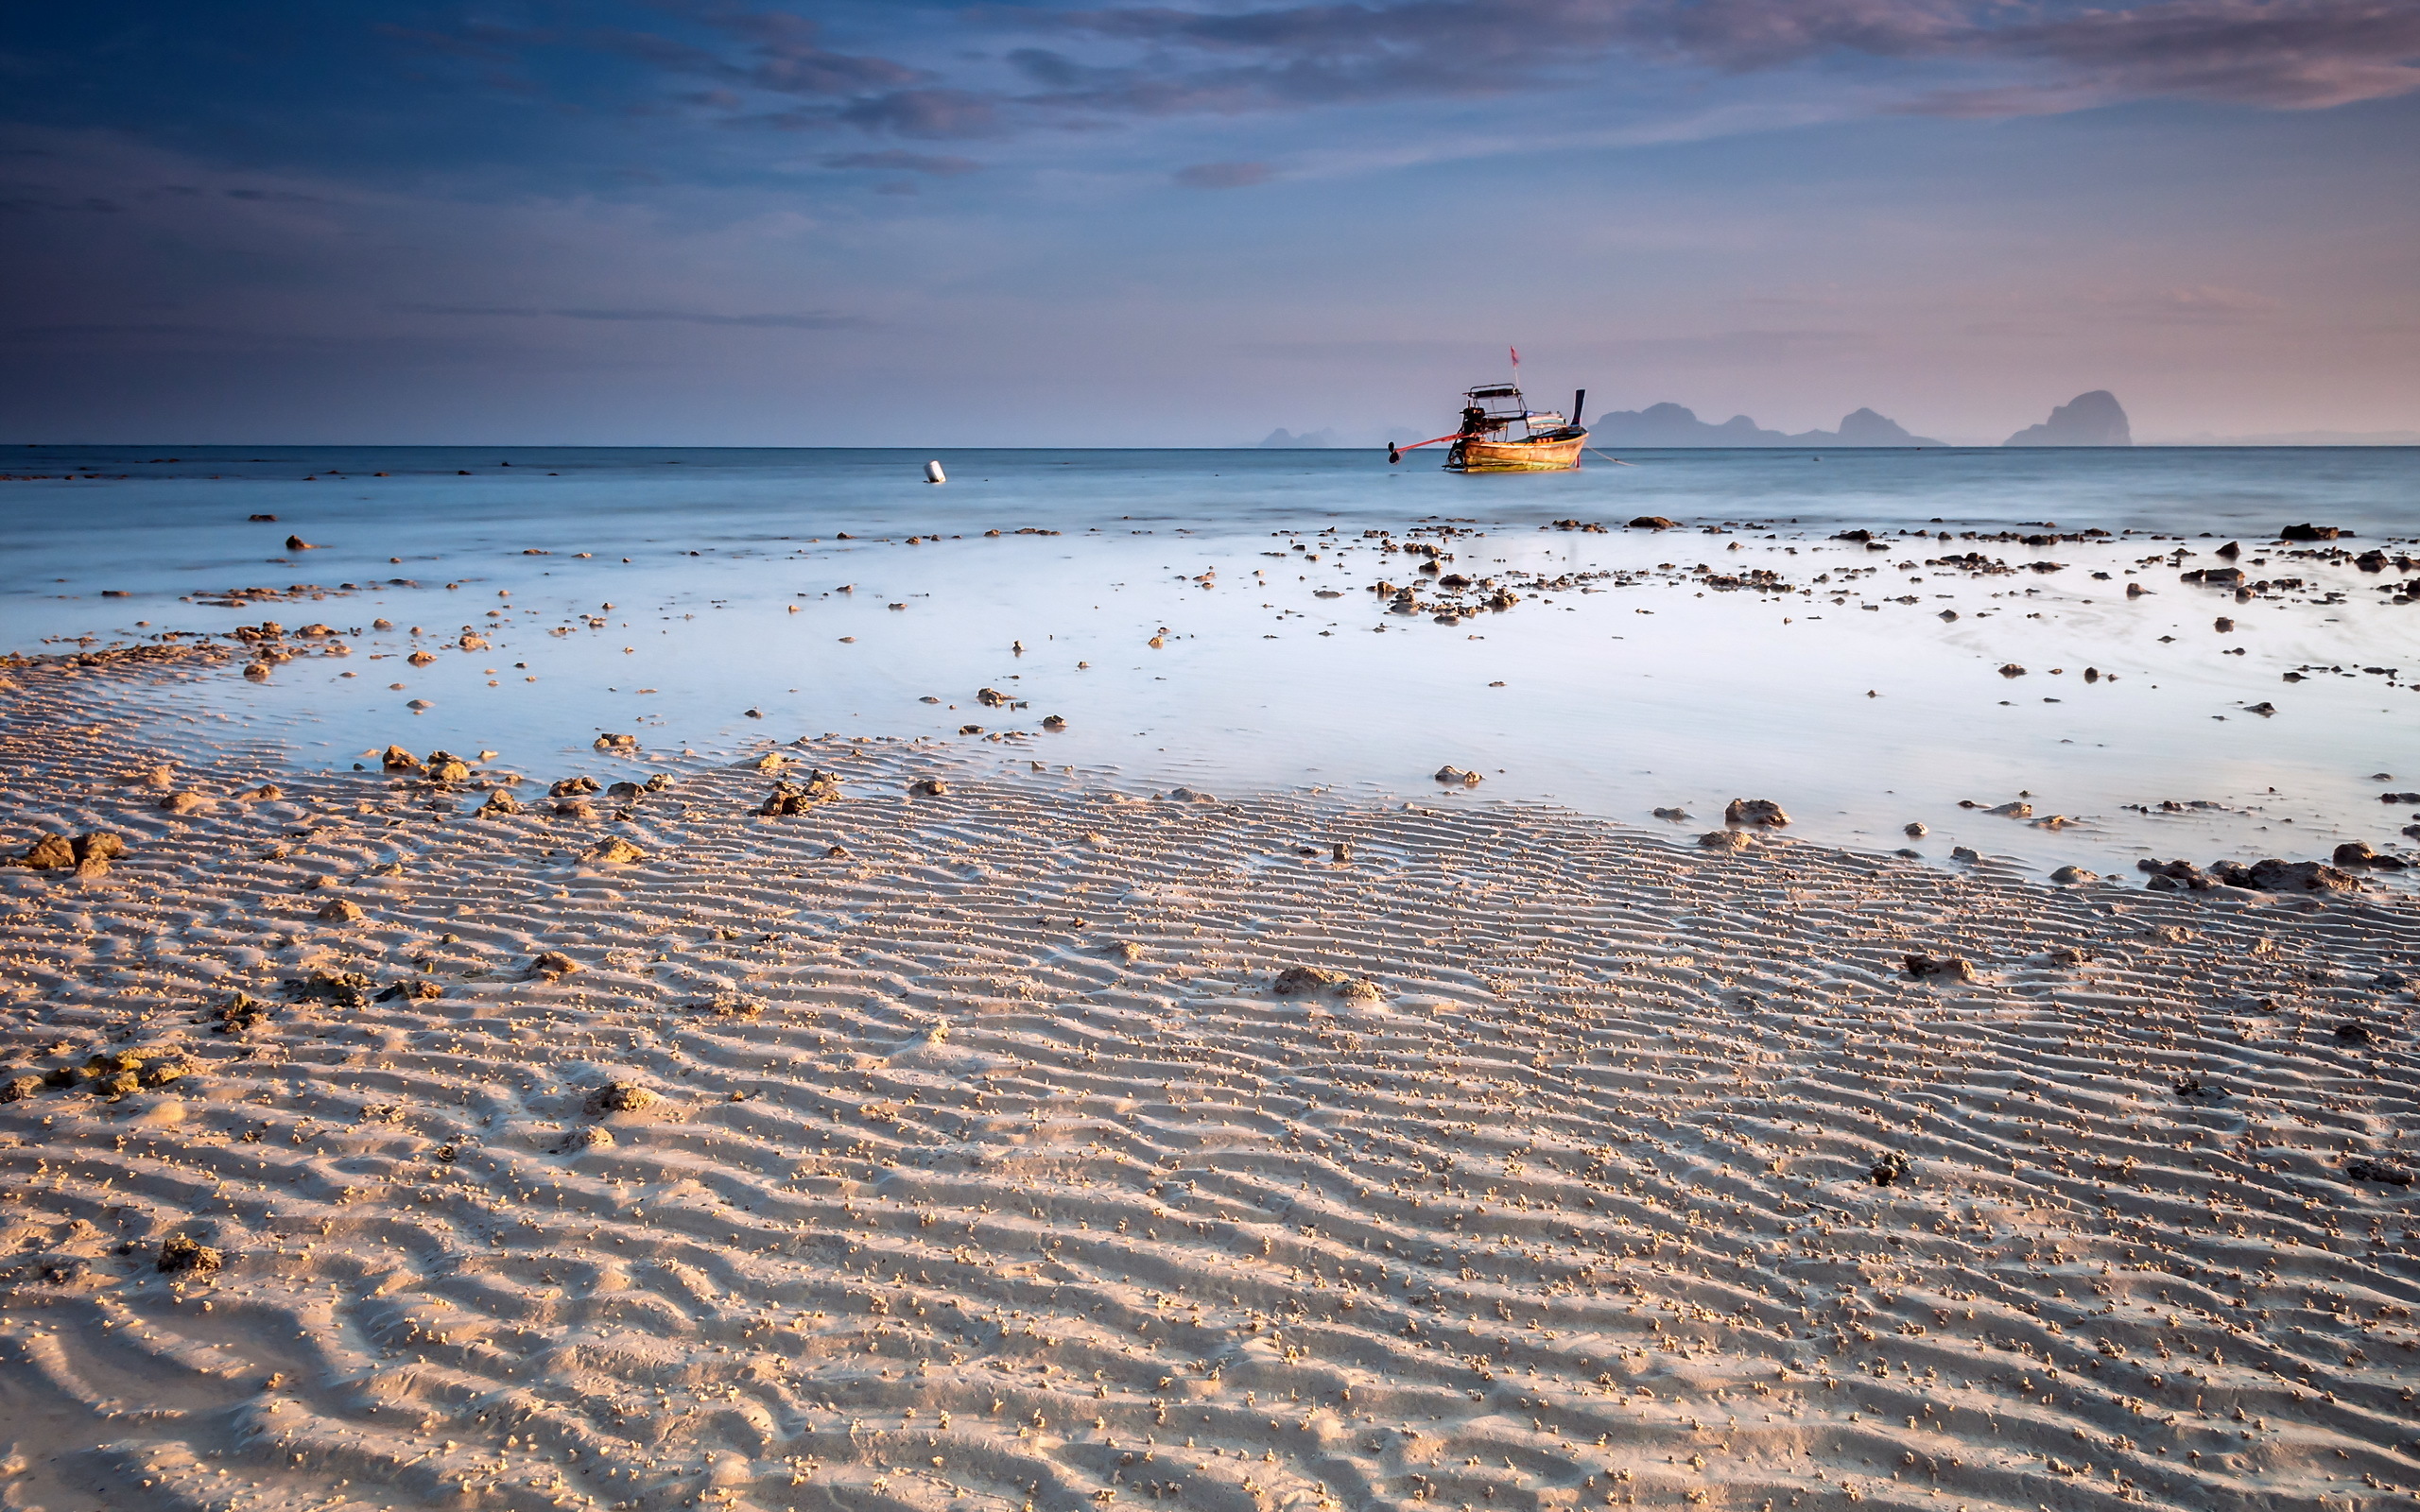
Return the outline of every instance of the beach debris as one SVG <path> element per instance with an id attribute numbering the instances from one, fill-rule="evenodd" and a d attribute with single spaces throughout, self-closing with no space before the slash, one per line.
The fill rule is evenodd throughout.
<path id="1" fill-rule="evenodd" d="M 1916 980 L 1939 980 L 1971 984 L 1976 978 L 1974 969 L 1965 958 L 1953 955 L 1938 956 L 1912 954 L 1903 956 L 1907 975 Z"/>
<path id="2" fill-rule="evenodd" d="M 1462 769 L 1449 764 L 1441 767 L 1434 775 L 1434 781 L 1443 783 L 1474 786 L 1483 782 L 1483 777 L 1476 771 Z"/>
<path id="3" fill-rule="evenodd" d="M 1348 863 L 1354 859 L 1354 849 L 1351 843 L 1346 841 L 1336 841 L 1331 847 L 1331 860 L 1340 863 Z"/>
<path id="4" fill-rule="evenodd" d="M 299 551 L 318 549 L 313 543 L 306 542 L 298 535 L 290 533 L 285 541 L 285 548 L 289 551 Z"/>
<path id="5" fill-rule="evenodd" d="M 2409 1171 L 2384 1161 L 2362 1158 L 2357 1158 L 2346 1162 L 2344 1173 L 2349 1179 L 2407 1188 L 2412 1184 L 2413 1177 Z"/>
<path id="6" fill-rule="evenodd" d="M 371 990 L 375 984 L 369 976 L 355 972 L 313 972 L 302 977 L 285 979 L 280 986 L 289 1000 L 301 1002 L 323 1002 L 339 1007 L 357 1008 L 369 1005 L 372 1000 Z"/>
<path id="7" fill-rule="evenodd" d="M 0 1105 L 17 1102 L 32 1095 L 44 1085 L 42 1077 L 26 1074 L 7 1077 L 0 1080 Z"/>
<path id="8" fill-rule="evenodd" d="M 2279 533 L 2279 540 L 2293 541 L 2323 541 L 2336 540 L 2350 533 L 2339 527 L 2304 523 L 2286 526 Z"/>
<path id="9" fill-rule="evenodd" d="M 2366 1045 L 2374 1043 L 2377 1037 L 2376 1031 L 2369 1025 L 2358 1021 L 2348 1021 L 2334 1026 L 2333 1035 L 2342 1044 Z"/>
<path id="10" fill-rule="evenodd" d="M 935 797 L 946 795 L 950 791 L 947 782 L 939 778 L 924 778 L 909 783 L 908 790 L 912 796 Z"/>
<path id="11" fill-rule="evenodd" d="M 554 978 L 577 972 L 582 970 L 581 966 L 564 954 L 555 951 L 544 951 L 534 956 L 529 969 L 530 974 Z"/>
<path id="12" fill-rule="evenodd" d="M 215 1032 L 224 1034 L 242 1033 L 268 1023 L 270 1017 L 269 1010 L 246 993 L 238 991 L 228 1000 L 205 1015 L 205 1021 L 211 1023 Z"/>
<path id="13" fill-rule="evenodd" d="M 389 745 L 381 755 L 382 768 L 390 773 L 419 773 L 424 769 L 424 765 L 418 756 L 399 746 Z"/>
<path id="14" fill-rule="evenodd" d="M 1693 817 L 1685 808 L 1676 807 L 1658 807 L 1651 810 L 1653 816 L 1664 820 L 1677 822 L 1685 821 Z"/>
<path id="15" fill-rule="evenodd" d="M 224 1257 L 219 1249 L 202 1245 L 185 1234 L 171 1234 L 163 1240 L 156 1261 L 157 1269 L 161 1274 L 201 1276 L 216 1273 L 223 1268 Z"/>
<path id="16" fill-rule="evenodd" d="M 435 1000 L 442 996 L 442 988 L 436 982 L 424 977 L 418 977 L 393 984 L 377 994 L 376 1001 L 382 1002 L 402 1001 L 415 1002 Z"/>
<path id="17" fill-rule="evenodd" d="M 1910 1170 L 1910 1164 L 1904 1155 L 1896 1151 L 1886 1151 L 1875 1159 L 1869 1169 L 1869 1177 L 1874 1185 L 1888 1186 L 1905 1183 Z"/>
<path id="18" fill-rule="evenodd" d="M 977 690 L 977 700 L 980 706 L 988 708 L 1001 708 L 1013 707 L 1015 701 L 1009 696 L 990 687 L 985 687 Z"/>
<path id="19" fill-rule="evenodd" d="M 2010 662 L 2001 665 L 1997 670 L 2002 677 L 2012 679 L 2027 675 L 2027 669 L 2019 663 Z"/>
<path id="20" fill-rule="evenodd" d="M 1928 826 L 1921 821 L 1910 821 L 1903 827 L 1905 833 L 1911 837 L 1922 837 L 1929 833 Z"/>
<path id="21" fill-rule="evenodd" d="M 365 917 L 364 912 L 358 904 L 349 900 L 337 899 L 329 902 L 317 910 L 316 917 L 323 922 L 343 923 L 357 922 Z"/>
<path id="22" fill-rule="evenodd" d="M 1753 843 L 1750 835 L 1743 831 L 1726 830 L 1705 832 L 1699 838 L 1699 844 L 1705 849 L 1735 853 L 1746 850 Z"/>
<path id="23" fill-rule="evenodd" d="M 471 770 L 467 762 L 447 751 L 438 750 L 430 753 L 425 762 L 425 779 L 431 782 L 447 783 L 469 781 Z"/>
<path id="24" fill-rule="evenodd" d="M 2333 850 L 2332 863 L 2339 868 L 2365 867 L 2382 869 L 2405 869 L 2411 864 L 2401 857 L 2377 851 L 2365 840 L 2340 843 Z"/>
<path id="25" fill-rule="evenodd" d="M 1053 714 L 1045 717 L 1041 722 L 1041 727 L 1045 731 L 1057 732 L 1064 731 L 1068 727 L 1068 722 L 1063 716 Z"/>
<path id="26" fill-rule="evenodd" d="M 2062 866 L 2051 873 L 2050 881 L 2065 885 L 2080 885 L 2099 880 L 2099 874 L 2088 869 L 2069 864 Z"/>
<path id="27" fill-rule="evenodd" d="M 636 735 L 628 733 L 599 733 L 593 743 L 593 748 L 600 752 L 616 753 L 634 752 L 638 747 Z"/>
<path id="28" fill-rule="evenodd" d="M 624 837 L 609 836 L 592 847 L 581 858 L 586 863 L 596 865 L 630 865 L 647 860 L 647 852 Z"/>
<path id="29" fill-rule="evenodd" d="M 558 781 L 549 786 L 549 797 L 559 799 L 596 794 L 601 788 L 595 779 L 582 775 Z"/>
<path id="30" fill-rule="evenodd" d="M 1645 515 L 1634 518 L 1628 522 L 1627 528 L 1646 528 L 1659 531 L 1679 528 L 1678 523 L 1668 518 L 1658 515 Z"/>
<path id="31" fill-rule="evenodd" d="M 820 804 L 838 800 L 842 795 L 837 778 L 821 770 L 811 772 L 804 782 L 778 782 L 756 813 L 763 816 L 785 816 L 804 814 Z"/>
<path id="32" fill-rule="evenodd" d="M 2222 1100 L 2231 1094 L 2225 1088 L 2212 1084 L 2206 1084 L 2198 1077 L 2187 1075 L 2173 1082 L 2173 1090 L 2178 1098 L 2190 1102 L 2209 1103 Z"/>
<path id="33" fill-rule="evenodd" d="M 475 813 L 479 816 L 496 816 L 517 815 L 523 811 L 522 805 L 506 790 L 499 788 L 492 791 L 486 800 Z"/>
<path id="34" fill-rule="evenodd" d="M 589 1094 L 585 1103 L 586 1110 L 594 1116 L 607 1113 L 643 1110 L 660 1100 L 659 1095 L 648 1088 L 634 1082 L 612 1081 L 595 1089 Z"/>
<path id="35" fill-rule="evenodd" d="M 1727 805 L 1725 811 L 1725 824 L 1753 824 L 1778 828 L 1789 825 L 1791 819 L 1776 801 L 1760 799 L 1734 799 Z"/>

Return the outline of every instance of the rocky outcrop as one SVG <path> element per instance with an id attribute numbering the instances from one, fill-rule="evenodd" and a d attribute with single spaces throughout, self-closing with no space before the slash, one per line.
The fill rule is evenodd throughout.
<path id="1" fill-rule="evenodd" d="M 2113 394 L 2106 390 L 2094 390 L 2083 394 L 2052 410 L 2047 421 L 2015 433 L 2003 444 L 2011 446 L 2132 446 L 2130 421 Z"/>
<path id="2" fill-rule="evenodd" d="M 1909 433 L 1903 426 L 1869 408 L 1860 408 L 1844 417 L 1838 431 L 1814 430 L 1791 434 L 1759 428 L 1752 419 L 1741 414 L 1719 424 L 1703 421 L 1688 407 L 1666 402 L 1642 410 L 1601 413 L 1590 425 L 1595 444 L 1632 447 L 1939 447 L 1947 443 Z"/>

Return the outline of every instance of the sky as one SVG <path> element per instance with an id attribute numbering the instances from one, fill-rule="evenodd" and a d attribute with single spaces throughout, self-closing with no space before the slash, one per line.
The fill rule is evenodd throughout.
<path id="1" fill-rule="evenodd" d="M 1590 413 L 1666 402 L 1798 432 L 1868 405 L 1925 436 L 1995 443 L 2088 388 L 2117 392 L 2141 438 L 2420 430 L 2420 5 L 2409 0 L 1093 0 L 1088 4 L 718 0 L 231 0 L 216 5 L 88 0 L 0 18 L 0 441 L 964 446 L 1253 444 L 1277 426 L 1363 442 L 1449 429 L 1461 387 L 1504 376 L 1512 345 L 1534 394 L 1588 388 Z"/>

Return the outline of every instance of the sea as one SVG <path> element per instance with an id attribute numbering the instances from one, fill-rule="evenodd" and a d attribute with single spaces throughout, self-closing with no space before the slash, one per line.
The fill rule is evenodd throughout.
<path id="1" fill-rule="evenodd" d="M 541 779 L 675 770 L 803 738 L 928 739 L 959 770 L 1063 771 L 1125 791 L 1315 789 L 1389 805 L 1531 801 L 1696 838 L 1738 797 L 1779 801 L 1796 836 L 1945 866 L 2079 867 L 2131 882 L 2144 859 L 2328 859 L 2347 840 L 2420 855 L 2420 448 L 1655 450 L 1595 455 L 1577 472 L 1465 476 L 1374 451 L 218 447 L 43 447 L 0 451 L 0 649 L 40 654 L 259 625 L 325 625 L 349 654 L 297 656 L 256 681 L 229 671 L 138 695 L 147 739 L 203 774 L 216 748 L 266 742 L 298 768 L 351 769 L 389 745 L 453 750 Z M 1374 584 L 1430 586 L 1447 573 L 1495 583 L 1512 608 L 1397 614 Z M 2182 575 L 2231 563 L 2269 588 L 2245 598 Z M 2325 544 L 2279 541 L 2302 523 L 2345 532 Z M 598 753 L 603 733 L 635 735 L 631 755 Z"/>

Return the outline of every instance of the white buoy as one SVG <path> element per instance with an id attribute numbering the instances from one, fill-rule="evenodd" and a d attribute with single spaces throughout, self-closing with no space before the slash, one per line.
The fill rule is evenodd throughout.
<path id="1" fill-rule="evenodd" d="M 946 482 L 946 477 L 941 462 L 937 459 L 926 462 L 925 470 L 925 480 L 930 484 L 940 485 Z"/>

